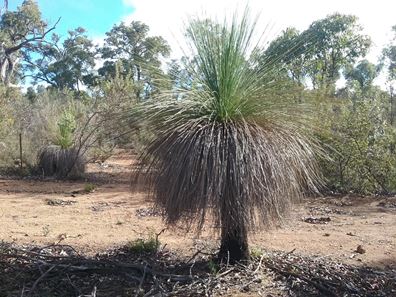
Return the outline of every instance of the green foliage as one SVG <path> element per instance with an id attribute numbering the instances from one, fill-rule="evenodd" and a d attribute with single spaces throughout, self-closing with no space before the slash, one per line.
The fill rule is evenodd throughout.
<path id="1" fill-rule="evenodd" d="M 324 174 L 327 178 L 328 187 L 333 190 L 343 192 L 350 191 L 367 194 L 368 193 L 387 193 L 396 191 L 396 156 L 394 152 L 396 145 L 396 132 L 394 128 L 389 125 L 386 104 L 378 98 L 370 99 L 366 98 L 358 101 L 349 101 L 345 104 L 341 104 L 334 108 L 334 111 L 330 120 L 327 134 L 323 139 L 332 148 L 329 152 L 333 162 L 325 161 L 323 163 Z"/>
<path id="2" fill-rule="evenodd" d="M 389 44 L 384 48 L 383 52 L 382 63 L 386 66 L 388 73 L 388 77 L 389 81 L 396 80 L 396 25 L 392 27 L 392 29 L 394 34 L 393 38 Z"/>
<path id="3" fill-rule="evenodd" d="M 84 192 L 89 193 L 93 193 L 91 192 L 95 191 L 96 187 L 95 185 L 91 183 L 88 183 L 84 185 Z"/>
<path id="4" fill-rule="evenodd" d="M 0 81 L 8 85 L 13 82 L 16 82 L 16 74 L 21 59 L 24 62 L 25 52 L 39 45 L 45 38 L 47 33 L 53 29 L 47 29 L 47 24 L 43 21 L 37 2 L 30 0 L 25 0 L 17 9 L 16 11 L 7 11 L 1 15 L 0 24 L 0 42 L 1 46 L 0 65 Z"/>
<path id="5" fill-rule="evenodd" d="M 217 24 L 208 19 L 192 21 L 187 33 L 191 42 L 190 46 L 196 54 L 195 58 L 189 66 L 188 70 L 193 79 L 193 88 L 189 95 L 197 107 L 191 107 L 193 112 L 197 112 L 196 116 L 222 122 L 227 122 L 233 120 L 264 118 L 268 120 L 280 119 L 279 114 L 283 114 L 285 120 L 291 120 L 293 115 L 288 106 L 293 103 L 292 97 L 285 86 L 285 81 L 274 81 L 273 79 L 278 70 L 274 63 L 265 63 L 256 68 L 252 67 L 256 61 L 255 53 L 260 52 L 260 48 L 254 45 L 255 36 L 252 31 L 255 25 L 255 21 L 251 22 L 244 16 L 239 24 L 235 19 L 231 23 Z M 300 106 L 295 106 L 297 113 Z"/>
<path id="6" fill-rule="evenodd" d="M 138 101 L 136 95 L 137 89 L 135 84 L 133 81 L 131 73 L 122 74 L 122 66 L 120 62 L 118 62 L 114 65 L 115 71 L 114 75 L 103 81 L 99 85 L 99 89 L 100 95 L 104 98 L 101 102 L 102 106 L 110 110 L 116 108 L 129 108 Z"/>
<path id="7" fill-rule="evenodd" d="M 95 53 L 92 41 L 87 37 L 85 29 L 80 27 L 76 29 L 68 32 L 68 37 L 60 44 L 60 37 L 54 33 L 50 42 L 42 44 L 25 53 L 26 62 L 24 72 L 30 72 L 35 83 L 44 82 L 54 87 L 61 89 L 67 88 L 71 90 L 80 90 L 80 86 L 84 84 L 92 85 L 95 84 L 95 77 L 92 76 L 92 72 L 95 65 Z"/>
<path id="8" fill-rule="evenodd" d="M 132 147 L 138 150 L 142 145 L 142 143 L 145 139 L 145 131 L 143 122 L 138 125 L 142 127 L 135 133 L 130 133 L 133 128 L 129 124 L 125 117 L 121 116 L 127 113 L 136 106 L 138 99 L 136 95 L 138 88 L 132 78 L 132 74 L 122 74 L 122 70 L 121 63 L 115 63 L 115 72 L 114 76 L 109 77 L 105 80 L 100 82 L 96 90 L 95 97 L 98 103 L 97 110 L 99 111 L 101 119 L 106 122 L 106 125 L 101 125 L 98 129 L 98 145 L 95 151 L 95 158 L 101 159 L 106 157 L 116 145 Z"/>
<path id="9" fill-rule="evenodd" d="M 129 252 L 137 254 L 153 254 L 157 252 L 160 246 L 160 243 L 156 237 L 152 235 L 153 236 L 151 236 L 147 238 L 140 238 L 129 242 L 125 245 L 125 249 Z"/>
<path id="10" fill-rule="evenodd" d="M 0 167 L 13 167 L 15 162 L 18 158 L 18 134 L 20 130 L 18 126 L 19 122 L 17 114 L 18 107 L 16 105 L 20 102 L 22 98 L 22 94 L 16 89 L 7 87 L 0 83 Z"/>
<path id="11" fill-rule="evenodd" d="M 154 92 L 158 86 L 157 81 L 163 79 L 163 73 L 160 67 L 161 63 L 160 58 L 169 56 L 170 48 L 168 44 L 162 37 L 156 36 L 152 37 L 148 36 L 149 28 L 146 24 L 137 21 L 133 21 L 130 25 L 123 23 L 119 25 L 114 25 L 112 29 L 106 33 L 105 45 L 100 49 L 101 57 L 105 60 L 104 64 L 99 70 L 100 76 L 108 78 L 114 76 L 116 71 L 116 64 L 120 62 L 120 68 L 122 75 L 131 75 L 136 88 L 136 98 L 145 98 L 150 94 Z"/>
<path id="12" fill-rule="evenodd" d="M 54 144 L 58 145 L 63 149 L 67 149 L 72 147 L 74 143 L 74 134 L 76 127 L 76 123 L 75 116 L 74 112 L 70 109 L 65 109 L 67 110 L 64 110 L 57 124 L 58 126 L 58 132 Z"/>
<path id="13" fill-rule="evenodd" d="M 283 76 L 289 77 L 296 82 L 300 84 L 304 83 L 307 70 L 306 63 L 307 63 L 306 44 L 309 41 L 303 39 L 300 32 L 296 29 L 291 27 L 285 30 L 274 40 L 270 44 L 259 59 L 259 63 L 262 64 L 276 63 L 280 69 L 279 73 Z"/>
<path id="14" fill-rule="evenodd" d="M 207 262 L 208 268 L 211 274 L 217 274 L 219 272 L 220 268 L 219 264 L 218 264 L 214 261 L 211 259 Z"/>
<path id="15" fill-rule="evenodd" d="M 16 88 L 0 88 L 0 153 L 0 166 L 11 168 L 19 158 L 19 133 L 22 133 L 23 155 L 23 163 L 29 168 L 34 168 L 37 162 L 37 156 L 43 149 L 49 145 L 58 144 L 64 147 L 70 147 L 73 142 L 75 135 L 79 135 L 93 105 L 86 105 L 81 101 L 74 99 L 74 93 L 66 91 L 59 91 L 55 89 L 43 90 L 36 93 L 33 103 L 27 96 L 23 96 Z M 91 129 L 89 125 L 86 129 L 89 133 Z"/>
<path id="16" fill-rule="evenodd" d="M 302 33 L 304 39 L 308 40 L 308 45 L 310 57 L 308 64 L 308 73 L 312 80 L 314 87 L 319 88 L 324 88 L 328 90 L 334 88 L 335 83 L 340 76 L 340 70 L 346 66 L 354 62 L 359 58 L 365 56 L 371 44 L 370 38 L 362 34 L 362 28 L 358 23 L 357 17 L 350 15 L 344 15 L 336 13 L 318 21 L 313 22 L 307 30 Z"/>
<path id="17" fill-rule="evenodd" d="M 372 86 L 373 81 L 377 76 L 379 74 L 379 70 L 377 66 L 367 60 L 361 60 L 355 67 L 352 65 L 346 67 L 345 72 L 345 78 L 350 82 L 357 81 L 361 90 L 364 91 L 368 89 Z"/>
<path id="18" fill-rule="evenodd" d="M 371 44 L 370 38 L 362 34 L 362 29 L 358 22 L 357 17 L 350 15 L 344 15 L 336 13 L 325 18 L 312 23 L 308 29 L 300 33 L 294 28 L 289 28 L 282 32 L 280 36 L 271 43 L 261 56 L 260 64 L 276 63 L 281 70 L 280 73 L 289 77 L 300 85 L 309 83 L 315 89 L 321 90 L 328 95 L 333 95 L 335 92 L 335 85 L 341 74 L 341 71 L 352 65 L 360 58 L 365 56 Z"/>
<path id="19" fill-rule="evenodd" d="M 258 258 L 258 259 L 262 257 L 263 255 L 263 251 L 260 249 L 256 247 L 254 248 L 252 248 L 250 252 L 250 256 L 253 258 Z"/>
<path id="20" fill-rule="evenodd" d="M 193 88 L 192 74 L 191 73 L 186 65 L 191 65 L 191 61 L 186 57 L 182 57 L 179 61 L 174 59 L 169 62 L 167 66 L 168 66 L 168 70 L 167 72 L 170 82 L 172 86 L 175 90 L 188 90 L 192 88 Z"/>

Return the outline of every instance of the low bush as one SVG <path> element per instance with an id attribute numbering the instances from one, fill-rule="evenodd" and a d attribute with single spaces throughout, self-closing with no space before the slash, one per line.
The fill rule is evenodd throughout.
<path id="1" fill-rule="evenodd" d="M 377 99 L 366 99 L 356 101 L 350 100 L 343 104 L 336 107 L 328 118 L 329 125 L 321 137 L 332 161 L 324 160 L 322 164 L 323 173 L 326 179 L 327 185 L 330 190 L 340 192 L 353 192 L 365 194 L 374 193 L 390 193 L 396 191 L 396 129 L 389 124 L 387 110 L 384 102 Z"/>
<path id="2" fill-rule="evenodd" d="M 75 148 L 71 148 L 65 149 L 58 146 L 51 145 L 43 149 L 40 153 L 38 159 L 38 168 L 40 173 L 44 176 L 49 176 L 59 178 L 69 178 L 73 179 L 80 178 L 84 175 L 85 171 L 85 161 L 84 159 Z"/>
<path id="3" fill-rule="evenodd" d="M 137 254 L 153 254 L 157 252 L 160 246 L 160 241 L 159 243 L 158 239 L 153 236 L 151 236 L 147 238 L 140 238 L 129 242 L 125 245 L 125 249 L 129 252 Z"/>

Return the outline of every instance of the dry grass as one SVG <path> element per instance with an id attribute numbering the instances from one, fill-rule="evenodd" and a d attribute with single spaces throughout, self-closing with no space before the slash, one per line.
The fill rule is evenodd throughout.
<path id="1" fill-rule="evenodd" d="M 270 226 L 274 220 L 281 219 L 283 213 L 293 201 L 301 197 L 301 188 L 315 189 L 316 166 L 314 160 L 314 153 L 308 141 L 296 132 L 292 132 L 285 127 L 272 125 L 264 127 L 244 122 L 223 124 L 199 122 L 193 122 L 177 127 L 171 127 L 149 146 L 143 161 L 149 165 L 146 169 L 157 204 L 164 210 L 167 223 L 173 224 L 181 220 L 190 225 L 197 222 L 200 230 L 207 216 L 214 219 L 215 225 L 237 226 L 242 225 L 251 231 L 257 227 Z"/>
<path id="2" fill-rule="evenodd" d="M 41 151 L 38 158 L 38 167 L 41 173 L 45 176 L 50 176 L 60 178 L 69 178 L 73 179 L 83 177 L 85 170 L 85 161 L 84 159 L 75 148 L 63 149 L 58 146 L 48 146 Z"/>

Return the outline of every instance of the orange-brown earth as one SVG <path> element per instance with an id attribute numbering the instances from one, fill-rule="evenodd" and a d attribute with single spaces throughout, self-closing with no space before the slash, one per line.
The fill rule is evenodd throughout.
<path id="1" fill-rule="evenodd" d="M 150 211 L 151 203 L 147 199 L 143 192 L 135 191 L 130 187 L 130 180 L 134 159 L 131 155 L 124 151 L 120 151 L 103 164 L 89 164 L 87 181 L 70 182 L 47 180 L 31 180 L 0 179 L 0 240 L 22 244 L 45 245 L 55 243 L 69 244 L 87 254 L 92 254 L 123 245 L 129 241 L 158 233 L 165 227 L 160 217 L 151 215 Z M 304 255 L 316 255 L 328 257 L 351 264 L 363 264 L 377 266 L 396 266 L 396 197 L 362 197 L 352 196 L 308 198 L 294 208 L 289 220 L 284 224 L 275 229 L 251 235 L 251 244 L 253 248 L 290 251 Z M 192 254 L 199 248 L 216 245 L 209 226 L 199 237 L 180 229 L 166 230 L 160 237 L 160 241 L 169 248 L 185 254 Z M 329 221 L 324 224 L 314 224 L 303 221 L 306 219 L 323 218 Z M 95 184 L 95 191 L 86 194 L 83 189 L 89 183 Z M 359 245 L 363 248 L 364 253 L 355 252 Z"/>

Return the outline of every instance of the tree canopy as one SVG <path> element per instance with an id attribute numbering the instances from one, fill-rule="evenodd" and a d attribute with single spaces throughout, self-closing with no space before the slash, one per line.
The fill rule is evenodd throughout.
<path id="1" fill-rule="evenodd" d="M 54 33 L 50 42 L 36 46 L 34 50 L 26 53 L 26 70 L 30 70 L 30 75 L 36 83 L 41 81 L 47 83 L 52 86 L 60 89 L 67 88 L 74 90 L 79 90 L 81 85 L 88 82 L 91 77 L 95 63 L 95 50 L 92 41 L 87 37 L 85 29 L 81 28 L 76 29 L 68 32 L 68 37 L 60 44 L 60 37 Z"/>
<path id="2" fill-rule="evenodd" d="M 146 24 L 136 21 L 132 21 L 129 25 L 122 23 L 113 27 L 110 31 L 106 33 L 106 37 L 104 45 L 100 50 L 101 58 L 105 61 L 103 66 L 99 70 L 99 74 L 106 77 L 110 76 L 114 78 L 115 72 L 115 64 L 119 62 L 122 68 L 121 70 L 124 75 L 131 74 L 132 79 L 139 88 L 137 92 L 137 97 L 146 96 L 155 89 L 155 79 L 160 77 L 163 73 L 161 69 L 161 59 L 169 56 L 170 52 L 170 48 L 166 40 L 159 36 L 148 36 L 149 28 Z"/>
<path id="3" fill-rule="evenodd" d="M 1 15 L 0 24 L 0 81 L 7 85 L 16 79 L 15 75 L 18 65 L 24 57 L 21 51 L 28 51 L 38 44 L 42 43 L 48 34 L 55 29 L 55 26 L 49 28 L 47 23 L 43 20 L 37 3 L 32 0 L 24 0 L 22 4 L 18 7 L 16 11 L 7 11 Z"/>

